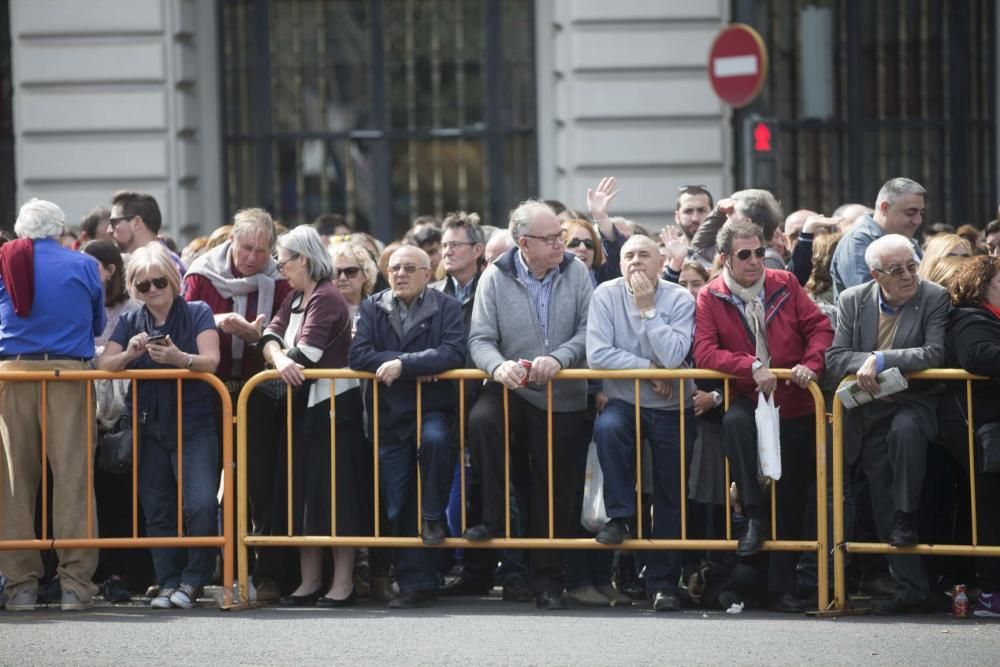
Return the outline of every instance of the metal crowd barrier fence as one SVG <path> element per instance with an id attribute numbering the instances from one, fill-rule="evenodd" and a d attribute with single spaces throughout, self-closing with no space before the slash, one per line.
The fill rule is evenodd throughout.
<path id="1" fill-rule="evenodd" d="M 183 370 L 136 370 L 113 373 L 98 371 L 44 370 L 0 372 L 0 382 L 41 382 L 41 536 L 37 539 L 3 539 L 0 525 L 0 550 L 48 550 L 68 548 L 90 549 L 223 547 L 223 607 L 232 604 L 234 574 L 233 569 L 233 454 L 232 431 L 228 426 L 233 420 L 231 400 L 224 384 L 214 375 Z M 100 537 L 95 534 L 94 460 L 96 427 L 88 429 L 85 442 L 87 466 L 86 470 L 88 491 L 86 537 L 50 537 L 48 524 L 47 425 L 47 389 L 50 382 L 86 382 L 87 413 L 93 416 L 95 406 L 93 380 L 111 380 L 130 379 L 132 388 L 132 428 L 133 432 L 131 478 L 132 494 L 132 534 L 128 537 Z M 139 382 L 152 380 L 177 380 L 177 418 L 178 429 L 177 450 L 177 517 L 178 533 L 176 537 L 139 537 L 138 463 L 139 459 L 137 409 Z M 201 381 L 210 385 L 219 395 L 222 410 L 223 526 L 223 536 L 184 536 L 183 531 L 183 494 L 182 381 Z"/>
<path id="2" fill-rule="evenodd" d="M 248 533 L 247 462 L 247 409 L 250 393 L 262 382 L 279 378 L 277 371 L 265 371 L 249 379 L 239 395 L 237 411 L 237 523 L 238 589 L 241 602 L 249 601 L 249 547 L 423 547 L 421 537 L 391 537 L 380 535 L 378 409 L 372 417 L 374 504 L 374 536 L 338 536 L 336 528 L 336 428 L 331 427 L 331 523 L 329 536 L 292 535 L 292 447 L 287 447 L 287 486 L 288 520 L 287 535 L 256 535 Z M 681 534 L 680 539 L 652 539 L 643 537 L 641 523 L 637 522 L 637 535 L 616 547 L 604 547 L 591 538 L 557 538 L 554 534 L 553 508 L 552 384 L 548 384 L 548 537 L 511 538 L 510 515 L 510 454 L 509 427 L 504 430 L 505 490 L 506 518 L 503 537 L 485 542 L 471 542 L 462 538 L 447 538 L 439 547 L 484 548 L 536 548 L 654 550 L 735 550 L 737 544 L 732 534 L 731 509 L 726 501 L 726 539 L 687 539 L 686 449 L 680 446 Z M 771 539 L 766 541 L 762 549 L 817 553 L 818 608 L 822 610 L 828 607 L 826 425 L 823 394 L 814 382 L 808 388 L 816 406 L 816 540 L 776 540 L 776 516 L 777 492 L 771 492 Z M 554 380 L 604 379 L 633 380 L 635 384 L 636 456 L 636 486 L 637 510 L 642 507 L 642 449 L 639 445 L 640 403 L 640 380 L 716 379 L 724 381 L 725 408 L 729 406 L 731 376 L 708 370 L 690 369 L 677 370 L 657 369 L 606 371 L 580 369 L 560 371 Z M 487 378 L 481 371 L 462 369 L 439 374 L 438 379 L 459 381 L 459 461 L 465 461 L 465 417 L 471 407 L 465 405 L 465 382 L 481 382 Z M 342 369 L 304 370 L 306 379 L 350 378 L 372 380 L 375 374 Z M 462 532 L 466 527 L 465 466 L 460 464 L 461 520 Z M 421 386 L 417 383 L 417 447 L 419 451 L 421 426 Z M 291 442 L 292 424 L 292 393 L 287 391 L 287 437 Z M 420 506 L 420 477 L 418 468 L 417 481 L 418 508 L 415 535 L 419 535 Z M 509 390 L 503 389 L 505 424 L 509 423 Z M 771 369 L 780 380 L 790 380 L 792 371 L 786 369 Z M 725 469 L 725 498 L 729 498 L 730 474 L 728 460 Z M 372 382 L 373 404 L 378 405 L 379 382 Z M 679 398 L 682 405 L 686 404 L 684 382 L 679 382 Z M 334 388 L 331 382 L 331 420 L 335 419 Z M 681 410 L 680 437 L 684 443 L 686 424 Z"/>
<path id="3" fill-rule="evenodd" d="M 964 381 L 966 385 L 968 464 L 970 487 L 971 531 L 971 544 L 920 544 L 910 547 L 893 547 L 887 543 L 845 542 L 844 505 L 844 427 L 843 423 L 844 407 L 838 398 L 834 397 L 832 418 L 833 422 L 833 467 L 834 593 L 833 607 L 839 612 L 847 609 L 845 552 L 873 554 L 973 556 L 1000 556 L 1000 545 L 979 545 L 978 541 L 973 404 L 972 395 L 972 382 L 991 379 L 971 374 L 959 369 L 934 369 L 926 371 L 907 374 L 907 379 L 916 380 Z"/>

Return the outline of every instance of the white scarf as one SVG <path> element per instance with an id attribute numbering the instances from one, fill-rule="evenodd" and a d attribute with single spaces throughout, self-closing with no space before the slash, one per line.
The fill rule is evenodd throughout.
<path id="1" fill-rule="evenodd" d="M 201 275 L 209 279 L 213 286 L 223 299 L 233 299 L 233 312 L 243 315 L 245 313 L 249 294 L 257 293 L 256 313 L 247 313 L 247 319 L 252 322 L 260 314 L 264 314 L 266 326 L 273 311 L 276 281 L 281 279 L 276 263 L 272 258 L 268 258 L 267 263 L 262 271 L 251 276 L 236 278 L 232 272 L 232 241 L 228 241 L 197 258 L 193 263 L 185 275 Z M 244 351 L 245 342 L 241 337 L 233 335 L 231 346 L 234 374 L 238 374 Z"/>
<path id="2" fill-rule="evenodd" d="M 762 295 L 764 287 L 765 275 L 761 275 L 760 279 L 749 287 L 744 287 L 735 280 L 730 272 L 728 266 L 723 266 L 723 279 L 732 294 L 745 303 L 745 318 L 756 340 L 756 355 L 766 368 L 770 366 L 770 356 L 767 343 L 766 332 L 766 321 L 762 301 L 758 297 Z"/>

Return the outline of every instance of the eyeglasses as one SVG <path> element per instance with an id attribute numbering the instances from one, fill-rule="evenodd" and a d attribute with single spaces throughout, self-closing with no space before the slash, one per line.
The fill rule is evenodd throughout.
<path id="1" fill-rule="evenodd" d="M 462 246 L 472 246 L 476 244 L 468 241 L 464 242 L 460 241 L 451 241 L 449 242 L 445 242 L 440 244 L 440 248 L 445 251 L 447 251 L 452 248 L 457 249 Z"/>
<path id="2" fill-rule="evenodd" d="M 407 274 L 413 274 L 419 269 L 426 269 L 429 267 L 420 267 L 416 265 L 410 264 L 402 265 L 398 264 L 389 266 L 387 270 L 389 274 L 395 274 L 401 271 L 401 270 Z"/>
<path id="3" fill-rule="evenodd" d="M 130 220 L 132 216 L 131 217 L 127 216 L 121 216 L 119 217 L 113 217 L 109 219 L 109 225 L 113 230 L 119 223 Z"/>
<path id="4" fill-rule="evenodd" d="M 902 277 L 906 272 L 912 275 L 916 275 L 919 266 L 914 262 L 910 262 L 904 266 L 899 266 L 891 268 L 887 270 L 875 269 L 878 273 L 881 273 L 895 279 Z"/>
<path id="5" fill-rule="evenodd" d="M 747 261 L 753 255 L 760 259 L 761 259 L 765 256 L 766 250 L 762 245 L 753 249 L 746 248 L 742 249 L 735 253 L 735 256 L 742 261 Z"/>
<path id="6" fill-rule="evenodd" d="M 283 271 L 286 264 L 293 260 L 298 258 L 299 256 L 297 253 L 293 254 L 287 259 L 283 261 L 278 261 L 276 256 L 275 258 L 278 271 Z"/>
<path id="7" fill-rule="evenodd" d="M 169 282 L 166 277 L 160 277 L 135 283 L 135 288 L 142 294 L 148 293 L 153 286 L 160 290 L 164 289 L 168 286 Z"/>
<path id="8" fill-rule="evenodd" d="M 572 249 L 578 247 L 582 245 L 586 248 L 592 251 L 595 250 L 595 246 L 594 242 L 590 239 L 584 239 L 574 238 L 566 242 L 566 247 Z"/>
<path id="9" fill-rule="evenodd" d="M 521 237 L 539 240 L 551 246 L 556 246 L 563 243 L 562 233 L 554 234 L 543 236 L 527 234 L 520 234 Z"/>
<path id="10" fill-rule="evenodd" d="M 681 185 L 677 187 L 678 192 L 681 192 L 685 190 L 692 189 L 698 189 L 708 191 L 708 186 L 703 184 L 690 184 L 688 185 Z"/>
<path id="11" fill-rule="evenodd" d="M 336 278 L 340 278 L 342 275 L 349 279 L 353 279 L 358 275 L 360 271 L 360 267 L 355 266 L 351 267 L 347 267 L 340 269 L 335 269 Z"/>

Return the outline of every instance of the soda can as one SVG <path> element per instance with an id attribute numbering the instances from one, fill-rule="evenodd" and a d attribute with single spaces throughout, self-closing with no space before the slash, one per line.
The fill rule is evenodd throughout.
<path id="1" fill-rule="evenodd" d="M 966 585 L 959 584 L 953 587 L 952 596 L 952 609 L 953 617 L 958 618 L 970 618 L 969 601 L 966 592 Z"/>
<path id="2" fill-rule="evenodd" d="M 523 359 L 519 359 L 518 362 L 525 371 L 525 375 L 521 381 L 521 386 L 528 386 L 528 379 L 531 369 L 533 363 L 529 360 Z"/>

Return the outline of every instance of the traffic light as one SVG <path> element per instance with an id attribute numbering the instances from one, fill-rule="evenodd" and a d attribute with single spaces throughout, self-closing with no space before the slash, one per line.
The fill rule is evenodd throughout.
<path id="1" fill-rule="evenodd" d="M 743 167 L 743 188 L 761 188 L 775 192 L 777 185 L 778 175 L 777 124 L 775 119 L 751 114 L 744 118 L 742 159 Z"/>

